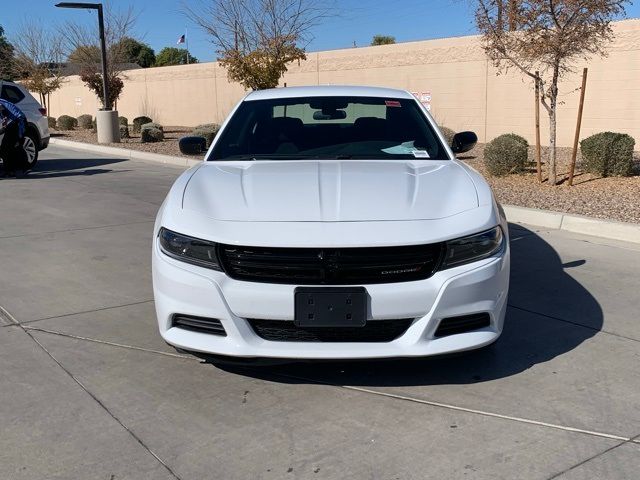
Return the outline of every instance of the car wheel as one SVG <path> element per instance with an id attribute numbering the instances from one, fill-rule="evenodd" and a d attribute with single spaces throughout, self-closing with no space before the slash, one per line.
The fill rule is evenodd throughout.
<path id="1" fill-rule="evenodd" d="M 31 170 L 36 164 L 38 160 L 38 153 L 37 140 L 32 133 L 27 133 L 24 138 L 23 147 L 26 153 L 27 163 L 25 170 Z"/>

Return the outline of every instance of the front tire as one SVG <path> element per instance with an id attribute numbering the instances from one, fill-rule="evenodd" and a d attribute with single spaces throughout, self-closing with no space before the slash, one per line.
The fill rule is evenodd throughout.
<path id="1" fill-rule="evenodd" d="M 38 160 L 38 140 L 32 132 L 28 131 L 24 138 L 23 145 L 26 155 L 26 161 L 25 170 L 30 170 L 34 168 Z"/>

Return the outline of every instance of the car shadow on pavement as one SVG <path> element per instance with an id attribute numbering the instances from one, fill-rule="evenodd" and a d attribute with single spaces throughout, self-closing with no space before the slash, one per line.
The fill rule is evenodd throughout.
<path id="1" fill-rule="evenodd" d="M 563 264 L 555 249 L 534 232 L 518 225 L 511 225 L 511 279 L 508 309 L 503 333 L 499 341 L 487 348 L 462 354 L 414 359 L 291 363 L 261 367 L 242 367 L 217 364 L 219 368 L 239 374 L 282 383 L 321 383 L 356 386 L 407 386 L 445 384 L 470 384 L 513 376 L 541 363 L 547 362 L 576 348 L 599 332 L 603 323 L 603 312 L 597 300 L 577 281 L 564 271 L 569 268 L 578 268 L 585 263 L 584 259 Z"/>
<path id="2" fill-rule="evenodd" d="M 57 158 L 49 159 L 39 160 L 34 169 L 22 178 L 27 180 L 73 176 L 87 176 L 113 172 L 113 169 L 97 168 L 128 161 L 122 158 Z M 118 170 L 121 171 L 129 171 L 127 170 Z"/>

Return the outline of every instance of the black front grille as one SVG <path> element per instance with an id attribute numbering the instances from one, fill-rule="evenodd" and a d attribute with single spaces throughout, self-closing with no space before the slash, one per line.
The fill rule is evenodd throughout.
<path id="1" fill-rule="evenodd" d="M 219 257 L 225 271 L 231 278 L 247 281 L 304 285 L 348 285 L 405 282 L 429 278 L 437 270 L 444 251 L 442 243 L 425 245 L 390 247 L 344 248 L 323 249 L 319 248 L 280 248 L 219 245 Z"/>
<path id="2" fill-rule="evenodd" d="M 287 342 L 390 342 L 404 334 L 414 319 L 407 319 L 379 320 L 368 321 L 364 327 L 321 327 L 313 328 L 296 326 L 293 321 L 254 319 L 247 319 L 256 334 L 265 340 Z"/>
<path id="3" fill-rule="evenodd" d="M 220 320 L 212 318 L 201 317 L 177 314 L 172 317 L 172 327 L 176 327 L 198 332 L 211 334 L 221 336 L 226 336 L 226 332 Z"/>
<path id="4" fill-rule="evenodd" d="M 441 321 L 434 335 L 436 337 L 440 337 L 462 333 L 490 326 L 490 317 L 488 313 L 477 313 L 468 315 L 446 318 Z"/>

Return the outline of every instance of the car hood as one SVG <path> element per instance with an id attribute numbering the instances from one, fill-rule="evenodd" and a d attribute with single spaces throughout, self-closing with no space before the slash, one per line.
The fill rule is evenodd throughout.
<path id="1" fill-rule="evenodd" d="M 193 175 L 184 190 L 183 208 L 217 220 L 279 222 L 335 222 L 425 220 L 448 217 L 478 206 L 477 194 L 473 183 L 466 171 L 454 161 L 414 160 L 328 160 L 312 161 L 205 162 Z"/>

